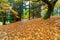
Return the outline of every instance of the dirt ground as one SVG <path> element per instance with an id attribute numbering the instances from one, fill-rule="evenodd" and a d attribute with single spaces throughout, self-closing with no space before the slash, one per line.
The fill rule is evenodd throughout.
<path id="1" fill-rule="evenodd" d="M 2 39 L 7 40 L 60 40 L 60 16 L 54 16 L 50 18 L 45 20 L 46 19 L 40 18 L 38 18 L 30 20 L 26 22 L 21 22 L 21 21 L 13 23 L 8 25 L 3 25 L 5 26 L 0 27 L 0 40 L 4 40 Z"/>

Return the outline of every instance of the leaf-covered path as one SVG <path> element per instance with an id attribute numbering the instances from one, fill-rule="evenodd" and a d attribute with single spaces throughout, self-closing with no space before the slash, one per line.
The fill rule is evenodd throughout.
<path id="1" fill-rule="evenodd" d="M 4 39 L 13 40 L 60 40 L 60 17 L 54 16 L 56 17 L 51 17 L 51 18 L 44 20 L 46 19 L 39 18 L 33 19 L 26 22 L 17 22 L 7 25 L 3 25 L 5 26 L 0 27 L 0 40 L 4 40 L 2 39 L 6 40 Z"/>

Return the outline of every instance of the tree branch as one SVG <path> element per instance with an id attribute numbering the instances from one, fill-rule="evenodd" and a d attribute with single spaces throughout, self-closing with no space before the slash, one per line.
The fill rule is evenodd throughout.
<path id="1" fill-rule="evenodd" d="M 41 0 L 47 4 L 49 4 L 51 3 L 47 0 Z"/>
<path id="2" fill-rule="evenodd" d="M 54 5 L 58 0 L 53 0 Z"/>

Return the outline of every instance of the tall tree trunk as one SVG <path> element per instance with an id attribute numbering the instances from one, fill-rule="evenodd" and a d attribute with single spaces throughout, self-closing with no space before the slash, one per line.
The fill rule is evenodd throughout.
<path id="1" fill-rule="evenodd" d="M 48 10 L 45 16 L 44 15 L 44 19 L 50 18 L 51 15 L 53 11 L 54 7 L 55 6 L 49 5 L 48 6 Z"/>
<path id="2" fill-rule="evenodd" d="M 46 19 L 50 18 L 51 14 L 53 11 L 55 5 L 58 0 L 54 0 L 50 1 L 46 0 L 41 0 L 44 2 L 48 5 L 48 10 L 45 16 L 44 15 L 44 19 Z"/>

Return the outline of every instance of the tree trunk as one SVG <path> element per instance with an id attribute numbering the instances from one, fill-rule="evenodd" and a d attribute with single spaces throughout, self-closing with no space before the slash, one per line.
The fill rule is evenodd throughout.
<path id="1" fill-rule="evenodd" d="M 41 0 L 44 2 L 48 5 L 48 10 L 45 16 L 44 15 L 44 19 L 46 19 L 50 18 L 51 14 L 53 11 L 55 5 L 58 0 L 54 0 L 50 1 L 46 0 Z"/>
<path id="2" fill-rule="evenodd" d="M 55 6 L 49 5 L 48 6 L 48 10 L 45 16 L 44 15 L 44 19 L 50 18 L 51 15 L 53 11 L 54 7 Z"/>

